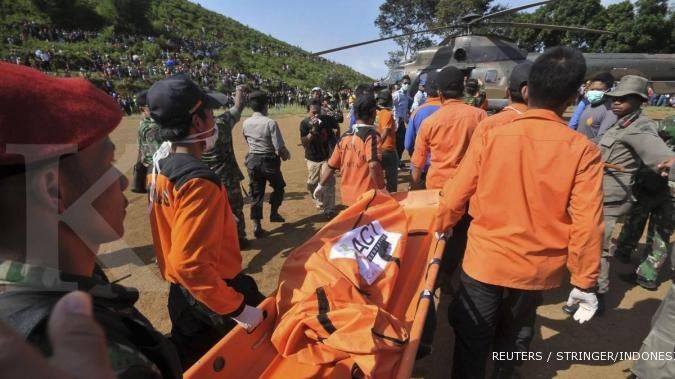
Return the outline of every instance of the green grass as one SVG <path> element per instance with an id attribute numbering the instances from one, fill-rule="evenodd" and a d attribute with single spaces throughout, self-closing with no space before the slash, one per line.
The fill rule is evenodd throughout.
<path id="1" fill-rule="evenodd" d="M 195 41 L 217 41 L 226 45 L 213 60 L 223 68 L 257 74 L 270 81 L 262 86 L 271 91 L 282 81 L 291 87 L 306 90 L 317 85 L 332 91 L 343 84 L 352 87 L 358 84 L 372 82 L 372 79 L 353 70 L 347 66 L 310 56 L 308 52 L 245 26 L 235 20 L 208 10 L 185 0 L 136 0 L 132 1 L 96 0 L 0 0 L 0 42 L 0 57 L 5 58 L 12 52 L 22 54 L 32 53 L 36 48 L 60 50 L 74 62 L 72 71 L 78 70 L 80 65 L 87 61 L 87 51 L 94 50 L 118 60 L 121 56 L 131 53 L 140 54 L 144 62 L 161 63 L 161 52 L 166 50 L 168 37 L 186 37 Z M 70 31 L 73 27 L 101 31 L 103 36 L 78 43 L 64 43 L 41 41 L 29 38 L 23 45 L 11 46 L 3 42 L 8 35 L 18 36 L 18 32 L 13 29 L 12 24 L 33 20 L 41 24 L 54 25 Z M 109 38 L 114 32 L 156 36 L 155 42 L 141 41 L 131 43 L 126 48 L 109 44 Z M 135 88 L 148 87 L 151 83 L 114 81 L 116 86 L 120 85 L 122 95 Z M 274 52 L 270 54 L 251 53 L 251 46 L 262 46 Z M 88 14 L 92 16 L 73 23 L 72 15 Z M 165 23 L 172 29 L 167 33 L 164 28 Z M 290 70 L 283 70 L 283 64 L 289 64 Z M 215 89 L 222 92 L 226 90 L 215 85 Z M 63 67 L 57 67 L 56 71 L 63 73 Z"/>

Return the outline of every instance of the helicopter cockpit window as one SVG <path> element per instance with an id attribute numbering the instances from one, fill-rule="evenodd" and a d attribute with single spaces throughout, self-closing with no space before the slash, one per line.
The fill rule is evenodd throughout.
<path id="1" fill-rule="evenodd" d="M 497 70 L 487 70 L 486 74 L 485 75 L 485 82 L 488 83 L 497 83 Z"/>
<path id="2" fill-rule="evenodd" d="M 455 50 L 454 55 L 453 55 L 456 61 L 462 61 L 466 60 L 466 52 L 464 49 L 460 48 L 459 48 Z"/>

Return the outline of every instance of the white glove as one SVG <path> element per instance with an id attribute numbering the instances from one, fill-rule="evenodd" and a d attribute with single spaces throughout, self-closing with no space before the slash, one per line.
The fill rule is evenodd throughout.
<path id="1" fill-rule="evenodd" d="M 319 183 L 315 189 L 313 193 L 313 195 L 314 199 L 319 200 L 321 200 L 323 197 L 325 191 L 325 187 L 323 186 Z"/>
<path id="2" fill-rule="evenodd" d="M 244 309 L 239 315 L 231 317 L 234 321 L 249 332 L 256 328 L 263 320 L 263 311 L 255 307 L 245 305 Z"/>
<path id="3" fill-rule="evenodd" d="M 598 300 L 596 294 L 593 292 L 585 292 L 575 287 L 570 293 L 567 303 L 568 308 L 578 303 L 578 308 L 573 316 L 574 320 L 579 322 L 581 324 L 591 319 L 595 314 L 598 309 Z"/>

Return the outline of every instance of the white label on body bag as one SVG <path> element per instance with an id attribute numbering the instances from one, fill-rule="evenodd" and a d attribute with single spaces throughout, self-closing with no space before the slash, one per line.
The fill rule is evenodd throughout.
<path id="1" fill-rule="evenodd" d="M 359 227 L 345 233 L 331 249 L 329 259 L 355 259 L 358 265 L 360 275 L 370 286 L 384 270 L 386 266 L 390 261 L 399 259 L 392 255 L 396 248 L 401 237 L 400 233 L 389 232 L 385 230 L 377 220 L 373 222 Z"/>

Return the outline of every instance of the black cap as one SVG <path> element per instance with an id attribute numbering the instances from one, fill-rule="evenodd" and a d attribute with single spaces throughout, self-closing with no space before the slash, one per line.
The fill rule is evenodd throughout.
<path id="1" fill-rule="evenodd" d="M 464 74 L 457 68 L 453 66 L 446 66 L 438 72 L 437 77 L 437 83 L 439 91 L 450 91 L 463 92 L 464 88 Z"/>
<path id="2" fill-rule="evenodd" d="M 171 127 L 182 124 L 189 120 L 194 112 L 202 106 L 211 109 L 216 109 L 224 105 L 214 98 L 208 95 L 184 74 L 179 74 L 157 82 L 148 90 L 147 99 L 152 118 L 162 127 Z"/>
<path id="3" fill-rule="evenodd" d="M 251 92 L 248 97 L 249 99 L 253 99 L 264 98 L 266 101 L 267 97 L 267 93 L 265 91 L 259 90 L 255 90 Z"/>
<path id="4" fill-rule="evenodd" d="M 377 106 L 375 98 L 372 96 L 367 95 L 363 95 L 357 97 L 354 103 L 354 112 L 357 118 L 361 116 L 369 115 L 377 110 Z"/>
<path id="5" fill-rule="evenodd" d="M 479 88 L 479 84 L 478 79 L 474 78 L 469 78 L 466 82 L 465 87 L 467 90 L 468 91 L 472 91 L 474 92 L 478 90 Z"/>
<path id="6" fill-rule="evenodd" d="M 438 71 L 434 70 L 433 70 L 426 73 L 425 87 L 427 92 L 431 97 L 435 97 L 437 96 L 437 92 L 439 88 L 438 83 Z"/>
<path id="7" fill-rule="evenodd" d="M 136 102 L 137 106 L 143 107 L 147 105 L 147 98 L 148 90 L 144 90 L 137 93 L 136 92 L 135 98 L 136 96 Z"/>
<path id="8" fill-rule="evenodd" d="M 520 91 L 522 85 L 527 83 L 528 79 L 532 66 L 532 62 L 528 61 L 524 61 L 515 66 L 511 73 L 509 81 L 509 89 L 513 91 Z"/>
<path id="9" fill-rule="evenodd" d="M 392 105 L 393 101 L 392 95 L 390 91 L 387 89 L 382 89 L 375 94 L 375 98 L 378 105 L 387 107 Z"/>

